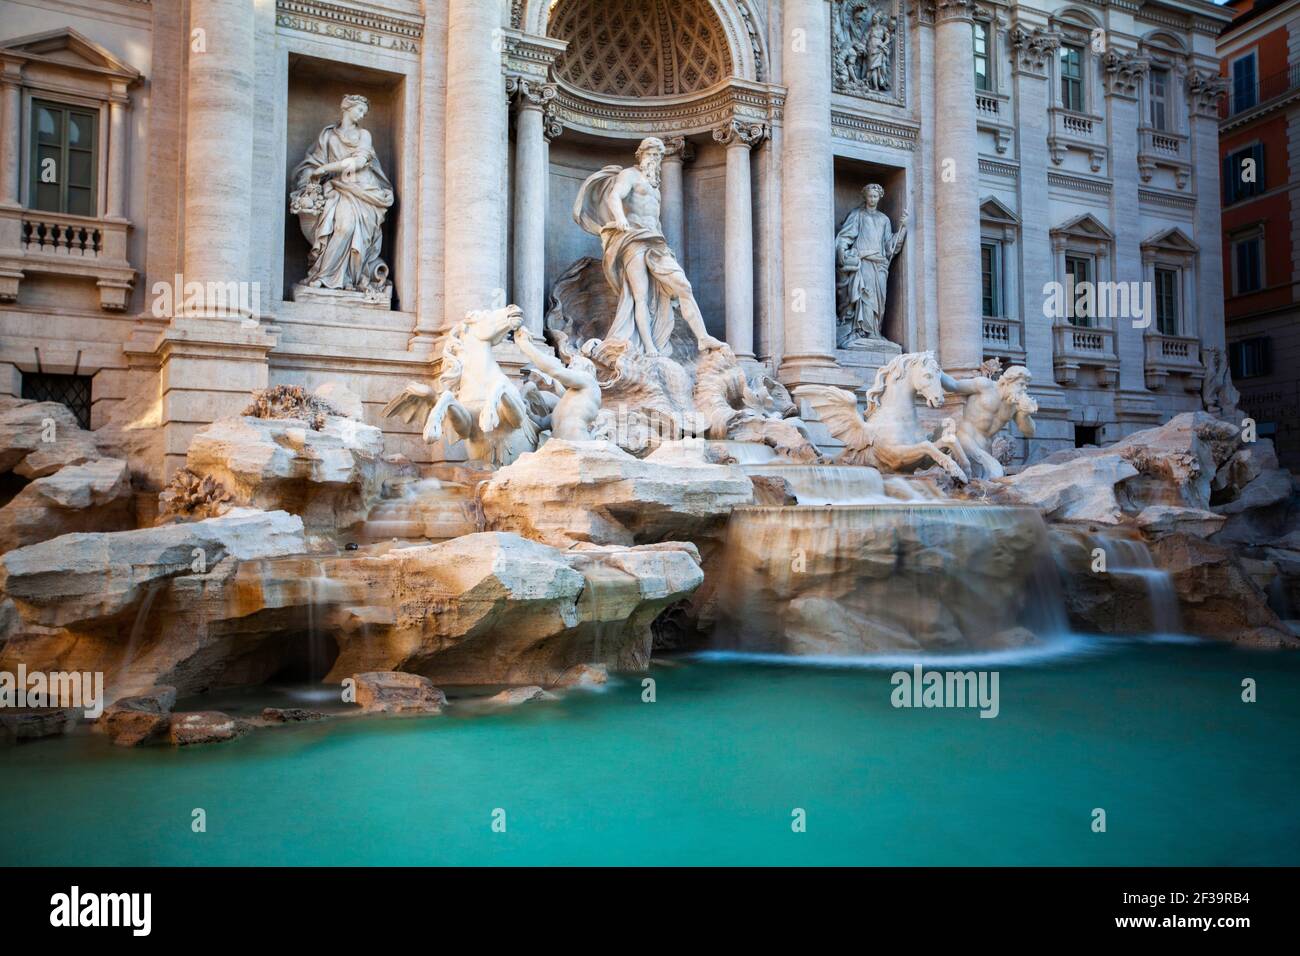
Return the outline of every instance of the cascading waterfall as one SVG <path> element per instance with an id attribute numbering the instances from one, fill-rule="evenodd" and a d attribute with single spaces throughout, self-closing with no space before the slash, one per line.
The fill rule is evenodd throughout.
<path id="1" fill-rule="evenodd" d="M 1181 619 L 1177 593 L 1169 572 L 1156 568 L 1150 551 L 1145 542 L 1130 538 L 1105 535 L 1093 535 L 1090 540 L 1105 553 L 1105 573 L 1129 578 L 1141 583 L 1145 590 L 1150 613 L 1150 626 L 1153 633 L 1159 636 L 1178 634 L 1181 630 Z"/>
<path id="2" fill-rule="evenodd" d="M 888 503 L 883 480 L 879 472 L 874 468 L 863 466 L 833 465 L 808 465 L 769 462 L 744 464 L 740 466 L 748 475 L 778 477 L 787 480 L 800 505 L 862 504 Z"/>
<path id="3" fill-rule="evenodd" d="M 883 504 L 739 508 L 731 516 L 720 560 L 715 647 L 764 653 L 836 656 L 907 652 L 990 650 L 1022 645 L 1064 633 L 1068 627 L 1044 521 L 1034 509 L 955 504 L 890 502 Z"/>

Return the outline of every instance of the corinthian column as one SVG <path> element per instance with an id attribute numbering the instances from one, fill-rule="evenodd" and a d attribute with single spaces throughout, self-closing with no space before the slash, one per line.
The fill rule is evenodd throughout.
<path id="1" fill-rule="evenodd" d="M 980 300 L 980 251 L 978 143 L 975 116 L 971 0 L 935 0 L 935 56 L 933 65 L 935 88 L 936 227 L 938 251 L 939 360 L 946 370 L 955 374 L 973 371 L 982 363 L 983 333 Z"/>
<path id="2" fill-rule="evenodd" d="M 683 163 L 692 157 L 693 147 L 683 136 L 665 138 L 665 152 L 661 166 L 661 225 L 668 245 L 680 262 L 685 262 L 683 170 Z"/>
<path id="3" fill-rule="evenodd" d="M 713 138 L 726 146 L 725 245 L 725 306 L 726 340 L 738 358 L 754 358 L 754 280 L 753 221 L 750 158 L 750 150 L 767 134 L 763 124 L 746 123 L 733 119 L 713 132 Z"/>
<path id="4" fill-rule="evenodd" d="M 217 284 L 249 281 L 252 177 L 253 161 L 255 0 L 191 0 L 186 113 L 186 133 L 184 283 L 202 283 L 205 290 Z M 190 307 L 190 314 L 205 315 L 229 302 Z"/>
<path id="5" fill-rule="evenodd" d="M 512 284 L 514 302 L 522 308 L 527 327 L 537 336 L 541 336 L 543 327 L 545 255 L 547 147 L 544 131 L 546 106 L 557 95 L 555 86 L 521 78 L 512 78 L 508 85 L 514 92 L 518 110 L 516 120 L 513 220 L 513 261 Z"/>
<path id="6" fill-rule="evenodd" d="M 845 377 L 835 362 L 835 324 L 833 170 L 831 131 L 831 76 L 827 0 L 783 0 L 783 78 L 787 89 L 782 140 L 782 198 L 784 294 L 784 350 L 778 374 L 784 384 L 844 383 Z"/>
<path id="7" fill-rule="evenodd" d="M 503 95 L 503 76 L 497 31 L 501 25 L 500 5 L 479 0 L 448 0 L 445 168 L 445 321 L 458 322 L 468 310 L 504 306 L 505 275 L 503 250 L 506 233 L 506 197 L 504 185 L 508 151 L 508 104 Z"/>

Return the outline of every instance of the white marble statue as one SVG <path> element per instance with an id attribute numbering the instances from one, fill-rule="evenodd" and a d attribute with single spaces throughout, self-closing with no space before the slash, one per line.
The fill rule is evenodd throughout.
<path id="1" fill-rule="evenodd" d="M 865 348 L 882 339 L 881 326 L 884 314 L 890 265 L 906 240 L 907 211 L 901 215 L 898 231 L 894 231 L 888 217 L 876 208 L 884 193 L 883 187 L 873 183 L 862 189 L 863 202 L 847 215 L 836 237 L 838 344 L 839 348 Z"/>
<path id="2" fill-rule="evenodd" d="M 637 165 L 632 167 L 607 166 L 587 179 L 580 188 L 573 209 L 574 219 L 588 232 L 601 238 L 605 278 L 620 297 L 613 322 L 603 337 L 606 342 L 626 341 L 650 355 L 667 353 L 674 326 L 674 301 L 703 351 L 722 344 L 707 333 L 689 281 L 665 239 L 660 222 L 660 168 L 665 148 L 660 138 L 644 138 L 636 153 Z"/>
<path id="3" fill-rule="evenodd" d="M 580 352 L 569 350 L 563 342 L 560 347 L 561 353 L 568 352 L 564 361 L 536 346 L 527 327 L 521 327 L 514 332 L 513 341 L 539 372 L 551 380 L 551 389 L 559 398 L 552 406 L 548 401 L 551 437 L 571 441 L 592 441 L 592 427 L 601 408 L 601 392 L 595 364 Z"/>
<path id="4" fill-rule="evenodd" d="M 889 90 L 891 85 L 891 59 L 892 41 L 895 25 L 892 18 L 887 17 L 883 12 L 878 11 L 873 14 L 866 39 L 866 83 L 870 89 L 883 92 Z"/>
<path id="5" fill-rule="evenodd" d="M 388 267 L 380 257 L 383 221 L 395 198 L 393 187 L 382 168 L 374 149 L 370 133 L 359 125 L 370 107 L 366 97 L 353 94 L 343 97 L 339 123 L 325 126 L 314 145 L 293 172 L 290 211 L 298 215 L 304 236 L 310 244 L 308 274 L 299 286 L 306 288 L 345 291 L 383 297 L 392 295 Z"/>
<path id="6" fill-rule="evenodd" d="M 383 413 L 410 422 L 421 412 L 428 413 L 422 433 L 425 441 L 432 444 L 442 439 L 444 418 L 449 420 L 456 437 L 464 441 L 469 460 L 485 462 L 494 467 L 509 464 L 520 454 L 537 448 L 539 433 L 520 391 L 497 364 L 492 349 L 521 327 L 524 318 L 519 307 L 512 305 L 493 311 L 471 312 L 446 335 L 436 389 L 419 383 L 408 383 L 404 391 L 386 405 Z"/>
<path id="7" fill-rule="evenodd" d="M 1202 382 L 1202 400 L 1206 411 L 1220 418 L 1229 419 L 1237 417 L 1239 413 L 1240 394 L 1233 384 L 1227 354 L 1223 348 L 1211 346 L 1202 348 L 1202 360 L 1207 372 Z"/>
<path id="8" fill-rule="evenodd" d="M 873 384 L 866 394 L 866 417 L 859 413 L 855 396 L 851 392 L 830 386 L 804 385 L 795 390 L 794 397 L 808 401 L 834 436 L 847 446 L 838 463 L 870 465 L 887 472 L 910 472 L 934 462 L 958 482 L 966 483 L 970 463 L 956 436 L 956 427 L 945 427 L 940 439 L 932 440 L 919 421 L 915 399 L 919 393 L 931 408 L 941 407 L 944 401 L 943 372 L 931 351 L 899 355 L 878 370 Z"/>
<path id="9" fill-rule="evenodd" d="M 1013 419 L 1023 435 L 1032 438 L 1035 433 L 1035 424 L 1031 416 L 1038 411 L 1038 405 L 1028 392 L 1031 374 L 1024 366 L 1012 365 L 996 379 L 982 375 L 955 381 L 945 373 L 941 381 L 946 392 L 966 396 L 962 414 L 956 425 L 956 435 L 963 449 L 981 476 L 987 478 L 1003 478 L 1005 471 L 994 447 L 994 440 L 1008 423 Z"/>

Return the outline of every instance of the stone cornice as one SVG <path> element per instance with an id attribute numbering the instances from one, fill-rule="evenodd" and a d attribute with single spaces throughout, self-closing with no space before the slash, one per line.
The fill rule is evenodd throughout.
<path id="1" fill-rule="evenodd" d="M 351 41 L 388 50 L 419 53 L 423 31 L 423 21 L 416 19 L 406 19 L 391 15 L 376 13 L 322 0 L 276 0 L 276 23 L 278 28 L 315 35 Z"/>
<path id="2" fill-rule="evenodd" d="M 550 75 L 551 68 L 557 58 L 568 47 L 568 41 L 532 35 L 513 29 L 502 30 L 502 55 L 503 67 L 507 72 L 543 79 Z"/>
<path id="3" fill-rule="evenodd" d="M 832 109 L 832 133 L 839 138 L 913 152 L 917 147 L 919 133 L 918 129 L 912 126 L 848 112 Z"/>
<path id="4" fill-rule="evenodd" d="M 783 88 L 733 77 L 701 93 L 651 99 L 596 96 L 558 81 L 559 93 L 554 102 L 557 115 L 566 128 L 602 135 L 635 137 L 647 135 L 666 135 L 709 132 L 732 119 L 747 123 L 772 123 L 781 121 L 785 98 Z"/>

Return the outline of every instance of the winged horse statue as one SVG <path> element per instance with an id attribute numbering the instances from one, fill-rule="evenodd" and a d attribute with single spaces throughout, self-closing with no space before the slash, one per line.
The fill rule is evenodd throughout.
<path id="1" fill-rule="evenodd" d="M 931 408 L 941 407 L 944 401 L 943 373 L 932 351 L 901 354 L 878 370 L 872 387 L 866 392 L 866 416 L 859 413 L 855 396 L 849 391 L 831 386 L 807 385 L 794 389 L 794 397 L 808 400 L 834 437 L 845 443 L 845 452 L 838 461 L 844 464 L 866 464 L 891 472 L 907 472 L 934 462 L 958 482 L 967 483 L 970 463 L 957 437 L 955 421 L 945 420 L 941 436 L 932 439 L 919 422 L 915 399 L 919 393 Z"/>
<path id="2" fill-rule="evenodd" d="M 495 468 L 510 463 L 522 453 L 537 449 L 539 431 L 518 388 L 498 366 L 492 349 L 522 325 L 523 313 L 515 304 L 491 311 L 472 311 L 447 334 L 443 349 L 440 373 L 435 387 L 413 382 L 385 406 L 384 415 L 411 422 L 420 414 L 426 414 L 422 435 L 425 441 L 432 444 L 443 438 L 444 421 L 448 419 L 455 436 L 464 441 L 469 460 L 486 462 Z"/>

